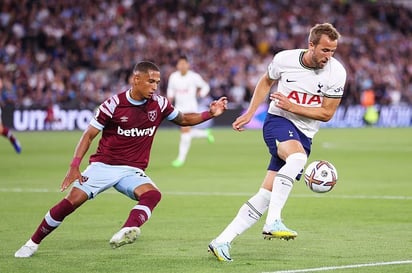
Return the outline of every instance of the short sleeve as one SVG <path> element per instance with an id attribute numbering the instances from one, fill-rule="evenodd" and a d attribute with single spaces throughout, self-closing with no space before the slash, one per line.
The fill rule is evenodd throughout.
<path id="1" fill-rule="evenodd" d="M 280 62 L 281 56 L 280 54 L 276 54 L 269 65 L 268 66 L 267 71 L 268 75 L 271 80 L 279 80 L 281 75 L 280 74 Z"/>
<path id="2" fill-rule="evenodd" d="M 325 93 L 324 94 L 325 97 L 334 98 L 340 98 L 343 96 L 344 88 L 346 82 L 346 78 L 347 74 L 345 69 L 341 63 L 336 60 L 332 63 L 331 76 L 331 80 L 329 85 Z"/>

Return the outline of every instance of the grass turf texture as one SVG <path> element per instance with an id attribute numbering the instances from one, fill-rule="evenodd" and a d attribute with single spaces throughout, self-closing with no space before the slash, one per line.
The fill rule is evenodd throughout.
<path id="1" fill-rule="evenodd" d="M 322 129 L 315 139 L 309 162 L 318 159 L 330 160 L 336 167 L 339 174 L 338 184 L 330 193 L 314 194 L 301 181 L 296 183 L 283 214 L 285 224 L 300 233 L 295 241 L 263 240 L 261 234 L 264 218 L 233 242 L 231 252 L 234 263 L 220 263 L 206 251 L 208 243 L 232 220 L 240 206 L 258 189 L 265 173 L 268 156 L 260 131 L 247 131 L 240 133 L 227 129 L 215 129 L 216 144 L 210 144 L 204 139 L 194 139 L 186 166 L 176 169 L 169 165 L 177 154 L 179 134 L 177 129 L 159 131 L 152 151 L 151 164 L 146 172 L 162 190 L 163 198 L 149 222 L 142 227 L 142 234 L 137 243 L 112 250 L 107 242 L 124 222 L 134 202 L 113 190 L 105 192 L 70 215 L 57 230 L 44 240 L 37 253 L 31 259 L 15 259 L 13 254 L 31 235 L 49 208 L 66 195 L 57 191 L 66 172 L 81 132 L 38 132 L 16 133 L 23 146 L 23 154 L 16 155 L 6 139 L 0 138 L 0 204 L 1 208 L 0 235 L 0 272 L 7 272 L 237 272 L 266 272 L 394 261 L 411 260 L 412 239 L 412 187 L 409 169 L 412 165 L 412 129 L 368 129 Z M 334 270 L 330 272 L 412 272 L 412 264 Z M 89 153 L 95 152 L 96 140 Z M 82 168 L 88 165 L 84 159 Z"/>

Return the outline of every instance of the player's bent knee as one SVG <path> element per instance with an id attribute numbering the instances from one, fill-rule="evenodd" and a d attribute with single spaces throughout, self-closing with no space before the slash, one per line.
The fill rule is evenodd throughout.
<path id="1" fill-rule="evenodd" d="M 144 205 L 142 204 L 146 205 L 152 209 L 160 202 L 162 195 L 160 191 L 156 190 L 149 190 L 141 195 L 139 198 L 139 204 Z"/>
<path id="2" fill-rule="evenodd" d="M 89 199 L 89 196 L 82 190 L 78 188 L 74 187 L 73 187 L 71 191 L 69 193 L 65 198 L 66 199 L 73 205 L 76 210 L 79 207 Z"/>
<path id="3" fill-rule="evenodd" d="M 299 164 L 303 168 L 306 163 L 308 158 L 306 153 L 294 153 L 290 155 L 289 155 L 286 160 L 287 163 Z"/>

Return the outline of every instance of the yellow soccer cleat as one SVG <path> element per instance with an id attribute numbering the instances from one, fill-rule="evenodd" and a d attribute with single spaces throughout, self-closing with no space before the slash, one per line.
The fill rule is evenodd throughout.
<path id="1" fill-rule="evenodd" d="M 265 225 L 262 232 L 264 239 L 266 239 L 270 240 L 274 238 L 285 240 L 295 239 L 298 235 L 297 232 L 292 230 L 288 228 L 283 224 L 281 220 L 276 220 L 273 224 L 269 225 Z"/>

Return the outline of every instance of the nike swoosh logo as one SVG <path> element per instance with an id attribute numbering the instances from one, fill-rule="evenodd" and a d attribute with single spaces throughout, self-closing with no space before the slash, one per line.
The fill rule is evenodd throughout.
<path id="1" fill-rule="evenodd" d="M 286 79 L 286 82 L 296 82 L 296 80 L 292 80 Z"/>

